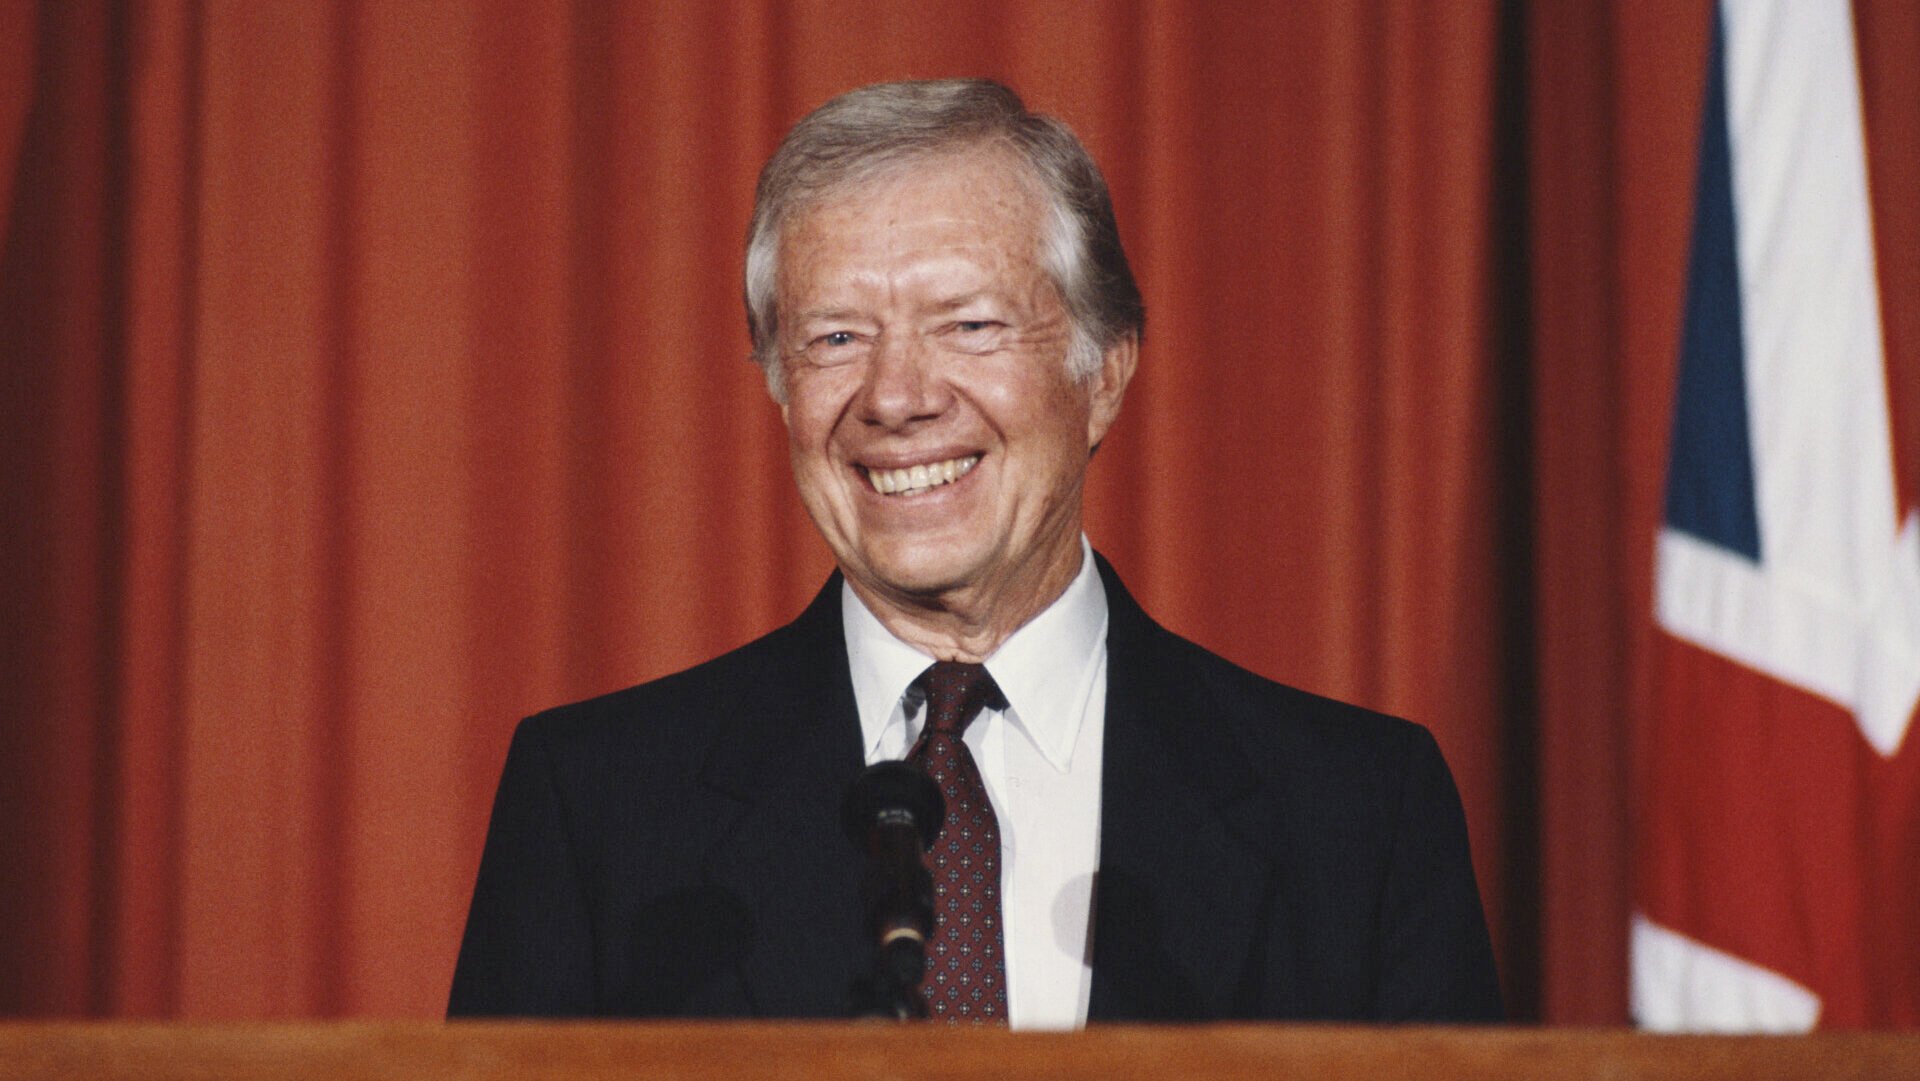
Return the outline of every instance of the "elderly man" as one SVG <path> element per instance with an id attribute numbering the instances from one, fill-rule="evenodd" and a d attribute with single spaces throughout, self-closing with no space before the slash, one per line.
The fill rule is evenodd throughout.
<path id="1" fill-rule="evenodd" d="M 1423 729 L 1265 681 L 1163 630 L 1144 614 L 1082 535 L 1082 491 L 1090 457 L 1117 418 L 1138 355 L 1143 312 L 1100 173 L 1073 134 L 992 82 L 960 80 L 871 86 L 830 101 L 795 127 L 761 175 L 746 257 L 746 297 L 755 355 L 787 425 L 796 484 L 840 569 L 795 623 L 680 675 L 526 720 L 508 755 L 454 982 L 451 1014 L 841 1016 L 874 951 L 862 921 L 862 853 L 841 834 L 841 798 L 864 764 L 904 757 L 930 772 L 945 793 L 947 823 L 932 852 L 937 915 L 923 991 L 933 1015 L 1060 1029 L 1104 1019 L 1497 1020 L 1501 1006 L 1458 798 L 1435 744 Z"/>

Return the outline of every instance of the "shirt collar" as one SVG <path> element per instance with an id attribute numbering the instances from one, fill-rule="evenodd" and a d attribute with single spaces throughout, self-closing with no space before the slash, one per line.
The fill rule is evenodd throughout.
<path id="1" fill-rule="evenodd" d="M 1083 535 L 1081 570 L 1058 599 L 1008 638 L 984 663 L 1010 705 L 1006 715 L 1022 728 L 1052 766 L 1064 770 L 1070 762 L 1089 695 L 1104 653 L 1108 607 L 1089 544 Z M 894 636 L 842 581 L 842 613 L 853 685 L 867 754 L 870 758 L 892 722 L 904 723 L 901 701 L 907 688 L 932 661 L 929 656 Z"/>

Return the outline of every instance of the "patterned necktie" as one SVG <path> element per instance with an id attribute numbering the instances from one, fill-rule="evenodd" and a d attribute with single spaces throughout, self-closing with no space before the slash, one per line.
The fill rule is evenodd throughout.
<path id="1" fill-rule="evenodd" d="M 944 794 L 947 811 L 942 831 L 926 855 L 935 886 L 935 921 L 922 988 L 931 1016 L 951 1020 L 1004 1021 L 1008 1013 L 1000 896 L 1000 839 L 997 821 L 975 760 L 961 738 L 966 727 L 988 704 L 997 704 L 1001 694 L 983 665 L 944 661 L 933 664 L 915 683 L 925 692 L 927 717 L 921 737 L 907 758 L 927 772 Z"/>

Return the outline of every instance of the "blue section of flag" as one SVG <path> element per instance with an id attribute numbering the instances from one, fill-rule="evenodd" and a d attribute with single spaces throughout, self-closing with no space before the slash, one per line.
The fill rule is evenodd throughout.
<path id="1" fill-rule="evenodd" d="M 1738 271 L 1722 20 L 1716 7 L 1705 93 L 1688 288 L 1669 465 L 1666 513 L 1667 525 L 1758 561 L 1761 557 L 1745 382 L 1741 297 Z"/>

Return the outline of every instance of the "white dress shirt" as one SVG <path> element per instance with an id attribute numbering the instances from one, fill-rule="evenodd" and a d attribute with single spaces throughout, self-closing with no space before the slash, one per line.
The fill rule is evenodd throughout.
<path id="1" fill-rule="evenodd" d="M 1091 982 L 1088 931 L 1094 871 L 1098 862 L 1100 783 L 1107 663 L 1107 602 L 1085 537 L 1081 570 L 1059 599 L 1007 639 L 984 663 L 1009 704 L 1005 711 L 988 710 L 968 727 L 963 740 L 977 761 L 999 824 L 1002 847 L 1002 899 L 1010 1026 L 1015 1029 L 1072 1029 L 1085 1024 Z M 846 585 L 842 589 L 842 610 L 852 678 L 869 763 L 905 757 L 924 722 L 923 710 L 908 715 L 904 691 L 932 661 L 930 657 L 892 635 Z"/>

